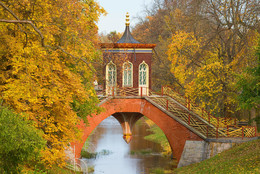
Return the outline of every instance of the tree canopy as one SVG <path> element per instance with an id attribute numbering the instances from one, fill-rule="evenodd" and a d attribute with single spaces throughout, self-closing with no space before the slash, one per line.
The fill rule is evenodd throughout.
<path id="1" fill-rule="evenodd" d="M 260 12 L 257 1 L 251 0 L 202 0 L 198 1 L 194 0 L 156 0 L 151 7 L 146 9 L 146 17 L 140 17 L 140 21 L 135 28 L 133 33 L 137 39 L 145 43 L 156 43 L 155 53 L 153 67 L 153 82 L 155 88 L 167 84 L 172 86 L 203 107 L 218 116 L 234 116 L 240 107 L 237 98 L 240 91 L 236 89 L 237 75 L 248 67 L 257 67 L 257 59 L 255 55 L 255 47 L 260 30 L 259 19 Z"/>
<path id="2" fill-rule="evenodd" d="M 17 113 L 23 113 L 24 117 L 28 119 L 36 122 L 35 127 L 44 132 L 43 137 L 46 141 L 45 149 L 42 152 L 42 161 L 50 167 L 54 164 L 64 165 L 65 154 L 64 149 L 68 147 L 70 142 L 74 141 L 80 138 L 80 131 L 77 126 L 80 117 L 84 117 L 99 110 L 94 104 L 98 101 L 93 88 L 93 81 L 95 77 L 95 72 L 93 68 L 92 63 L 100 59 L 100 53 L 97 49 L 97 28 L 96 24 L 101 14 L 105 12 L 96 1 L 92 0 L 18 0 L 0 0 L 0 93 L 3 100 L 3 105 L 8 106 L 13 109 Z M 85 112 L 80 112 L 82 108 L 81 105 L 85 105 Z"/>

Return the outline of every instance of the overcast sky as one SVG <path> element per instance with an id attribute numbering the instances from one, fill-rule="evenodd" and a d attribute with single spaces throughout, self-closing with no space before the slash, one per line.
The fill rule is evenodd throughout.
<path id="1" fill-rule="evenodd" d="M 145 6 L 151 4 L 152 1 L 153 3 L 153 0 L 97 0 L 102 7 L 106 10 L 108 14 L 106 16 L 102 16 L 98 24 L 99 29 L 99 33 L 103 33 L 107 34 L 111 32 L 111 31 L 124 32 L 125 26 L 125 18 L 126 12 L 129 12 L 130 16 L 130 27 L 135 25 L 136 22 L 137 24 L 137 19 L 133 18 L 139 15 L 139 16 L 143 16 L 143 11 Z"/>

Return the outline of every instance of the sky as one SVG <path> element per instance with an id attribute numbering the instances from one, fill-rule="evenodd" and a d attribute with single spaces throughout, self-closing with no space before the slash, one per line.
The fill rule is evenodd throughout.
<path id="1" fill-rule="evenodd" d="M 144 14 L 143 12 L 145 8 L 145 6 L 149 6 L 153 1 L 154 0 L 97 0 L 102 7 L 106 10 L 108 14 L 105 16 L 101 16 L 101 17 L 98 23 L 99 31 L 99 33 L 109 34 L 111 31 L 124 32 L 125 26 L 125 18 L 127 11 L 130 15 L 130 27 L 134 27 L 138 20 L 134 18 L 138 16 L 143 16 Z"/>

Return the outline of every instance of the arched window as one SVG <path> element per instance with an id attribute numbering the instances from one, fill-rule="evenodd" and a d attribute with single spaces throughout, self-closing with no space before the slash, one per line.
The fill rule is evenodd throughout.
<path id="1" fill-rule="evenodd" d="M 148 85 L 147 81 L 148 83 L 148 65 L 144 62 L 142 62 L 139 66 L 139 86 L 146 86 Z"/>
<path id="2" fill-rule="evenodd" d="M 149 93 L 149 66 L 143 61 L 139 66 L 139 95 L 148 95 Z"/>
<path id="3" fill-rule="evenodd" d="M 129 62 L 125 62 L 123 65 L 123 86 L 126 87 L 132 87 L 133 85 L 133 67 L 132 63 L 128 61 Z"/>
<path id="4" fill-rule="evenodd" d="M 106 72 L 107 72 L 106 75 L 107 84 L 109 87 L 116 86 L 116 66 L 111 60 L 108 65 L 107 63 Z"/>

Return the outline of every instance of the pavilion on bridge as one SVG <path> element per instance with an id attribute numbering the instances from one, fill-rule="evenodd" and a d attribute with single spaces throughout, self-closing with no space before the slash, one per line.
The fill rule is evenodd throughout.
<path id="1" fill-rule="evenodd" d="M 103 69 L 103 75 L 105 80 L 104 87 L 106 90 L 106 95 L 118 95 L 121 89 L 133 91 L 136 95 L 148 95 L 151 88 L 151 72 L 152 56 L 153 48 L 157 45 L 153 44 L 143 44 L 134 39 L 130 31 L 129 15 L 127 12 L 126 17 L 126 25 L 124 33 L 122 37 L 115 43 L 102 43 L 100 44 L 103 54 L 103 59 L 105 66 Z"/>

